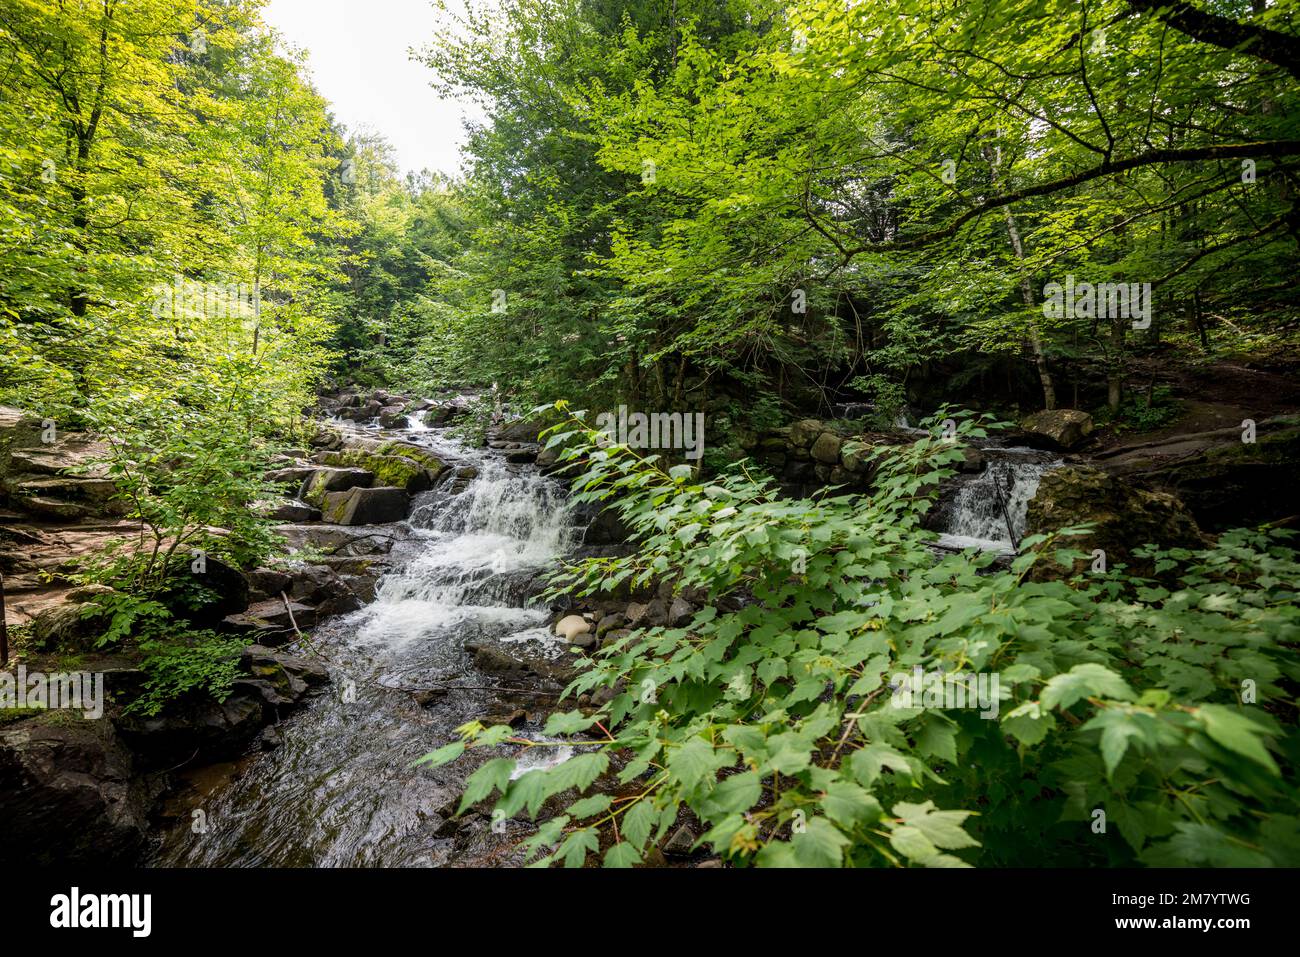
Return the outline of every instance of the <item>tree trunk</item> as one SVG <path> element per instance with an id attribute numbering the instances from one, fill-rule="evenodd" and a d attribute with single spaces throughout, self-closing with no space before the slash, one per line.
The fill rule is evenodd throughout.
<path id="1" fill-rule="evenodd" d="M 1056 396 L 1054 382 L 1048 367 L 1037 322 L 1032 313 L 1037 305 L 1029 275 L 1022 272 L 1021 285 L 1022 297 L 1030 310 L 1029 331 L 1030 344 L 1043 393 L 1045 409 L 1053 411 L 1056 407 Z M 1008 205 L 1004 212 L 1012 247 L 1017 259 L 1023 263 L 1024 257 L 1023 247 L 1015 216 Z"/>
<path id="2" fill-rule="evenodd" d="M 1057 402 L 1054 383 L 1046 360 L 1039 328 L 1034 312 L 1037 306 L 1030 277 L 1023 269 L 1025 255 L 1020 233 L 1014 213 L 1009 205 L 1004 207 L 1004 216 L 1013 252 L 1022 267 L 1021 286 L 1022 296 L 1029 311 L 1029 341 L 1043 392 L 1045 410 L 1055 410 Z M 985 157 L 990 163 L 992 179 L 996 181 L 1001 152 L 986 146 L 984 150 Z"/>

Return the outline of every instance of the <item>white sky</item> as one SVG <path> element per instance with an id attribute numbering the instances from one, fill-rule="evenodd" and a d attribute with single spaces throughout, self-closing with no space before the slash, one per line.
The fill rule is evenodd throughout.
<path id="1" fill-rule="evenodd" d="M 319 92 L 330 101 L 335 117 L 353 131 L 365 126 L 379 133 L 392 144 L 402 172 L 416 172 L 425 168 L 453 175 L 460 169 L 459 149 L 465 138 L 462 121 L 466 115 L 479 120 L 482 114 L 472 103 L 441 99 L 429 84 L 432 74 L 428 67 L 411 60 L 407 49 L 424 47 L 432 37 L 439 13 L 428 0 L 268 0 L 264 18 L 292 44 L 308 52 L 312 79 Z"/>

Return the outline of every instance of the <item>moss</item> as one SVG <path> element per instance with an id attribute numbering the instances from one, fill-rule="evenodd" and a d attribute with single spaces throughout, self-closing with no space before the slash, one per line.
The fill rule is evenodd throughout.
<path id="1" fill-rule="evenodd" d="M 1247 464 L 1270 465 L 1294 465 L 1300 462 L 1300 430 L 1288 429 L 1280 432 L 1259 433 L 1254 443 L 1230 443 L 1210 448 L 1205 455 L 1206 464 L 1240 465 Z"/>
<path id="2" fill-rule="evenodd" d="M 449 466 L 433 453 L 415 446 L 395 440 L 391 440 L 379 446 L 377 450 L 379 454 L 397 456 L 417 462 L 428 472 L 430 479 L 434 479 Z"/>
<path id="3" fill-rule="evenodd" d="M 382 446 L 377 452 L 354 449 L 326 453 L 320 457 L 323 464 L 339 467 L 361 467 L 375 474 L 375 486 L 390 486 L 402 488 L 408 491 L 419 491 L 429 487 L 438 473 L 437 469 L 431 471 L 427 464 L 407 454 L 408 448 L 401 447 L 401 454 L 386 452 Z M 436 457 L 432 457 L 434 462 L 441 466 Z"/>

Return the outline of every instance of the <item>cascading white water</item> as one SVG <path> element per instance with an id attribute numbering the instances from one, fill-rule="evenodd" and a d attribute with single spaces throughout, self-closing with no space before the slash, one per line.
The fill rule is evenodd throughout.
<path id="1" fill-rule="evenodd" d="M 437 429 L 402 432 L 402 436 L 459 465 L 435 490 L 419 495 L 399 547 L 408 560 L 382 579 L 373 604 L 320 626 L 303 652 L 325 657 L 333 682 L 307 708 L 279 725 L 282 744 L 254 758 L 248 768 L 203 804 L 209 826 L 203 835 L 192 833 L 187 819 L 162 837 L 152 862 L 172 866 L 420 866 L 504 861 L 519 837 L 486 831 L 459 843 L 438 825 L 454 810 L 473 761 L 428 770 L 413 763 L 434 747 L 453 739 L 462 724 L 553 698 L 556 689 L 542 690 L 540 679 L 523 674 L 504 675 L 478 670 L 466 645 L 474 641 L 528 643 L 528 657 L 550 657 L 568 646 L 545 627 L 547 611 L 529 600 L 538 590 L 538 574 L 564 555 L 578 535 L 560 485 L 524 465 L 510 466 L 493 453 L 462 448 Z M 544 748 L 526 758 L 526 766 L 545 766 L 566 759 L 570 750 Z M 422 703 L 411 692 L 423 690 L 433 696 Z M 520 734 L 536 737 L 540 729 L 520 727 Z"/>
<path id="2" fill-rule="evenodd" d="M 520 579 L 562 557 L 574 538 L 567 504 L 556 485 L 531 471 L 513 471 L 498 459 L 485 459 L 478 465 L 478 474 L 462 492 L 451 494 L 435 491 L 432 501 L 417 506 L 410 521 L 425 540 L 422 552 L 402 570 L 385 578 L 357 630 L 360 642 L 397 648 L 460 623 L 525 628 L 544 622 L 546 610 L 521 606 Z"/>
<path id="3" fill-rule="evenodd" d="M 987 550 L 1012 551 L 1025 532 L 1028 507 L 1036 492 L 1043 475 L 1058 465 L 1059 461 L 1029 449 L 1002 449 L 989 461 L 982 473 L 961 480 L 952 498 L 943 508 L 944 521 L 940 530 L 940 543 L 951 548 L 975 547 Z"/>

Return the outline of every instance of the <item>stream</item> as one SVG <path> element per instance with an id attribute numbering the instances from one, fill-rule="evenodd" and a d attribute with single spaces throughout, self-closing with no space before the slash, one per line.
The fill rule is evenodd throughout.
<path id="1" fill-rule="evenodd" d="M 507 464 L 499 452 L 470 448 L 412 419 L 408 428 L 383 433 L 419 443 L 452 463 L 478 471 L 468 483 L 451 481 L 453 468 L 435 489 L 417 495 L 393 555 L 397 565 L 380 581 L 374 601 L 358 611 L 326 622 L 295 652 L 324 658 L 334 679 L 328 690 L 276 727 L 279 745 L 228 766 L 200 791 L 158 839 L 149 863 L 156 866 L 447 866 L 516 864 L 519 822 L 505 830 L 479 826 L 465 829 L 448 822 L 472 765 L 461 761 L 433 770 L 412 766 L 422 755 L 455 737 L 455 728 L 469 720 L 525 712 L 518 733 L 536 736 L 548 701 L 540 679 L 503 678 L 475 668 L 465 644 L 476 639 L 530 643 L 529 654 L 553 656 L 565 647 L 547 628 L 548 610 L 527 601 L 538 589 L 538 574 L 577 547 L 581 537 L 560 483 L 539 475 L 533 466 Z M 1023 533 L 1026 510 L 1042 475 L 1060 461 L 1056 456 L 1026 448 L 984 448 L 986 467 L 979 473 L 959 476 L 936 512 L 942 546 L 1010 552 Z M 447 688 L 422 702 L 406 689 Z M 564 760 L 566 748 L 557 750 L 549 762 Z"/>
<path id="2" fill-rule="evenodd" d="M 232 777 L 193 805 L 202 815 L 201 828 L 187 811 L 179 824 L 163 834 L 150 863 L 157 866 L 435 866 L 507 862 L 518 837 L 483 829 L 475 836 L 444 827 L 474 762 L 458 762 L 433 770 L 411 766 L 422 755 L 455 737 L 454 728 L 477 717 L 529 709 L 521 734 L 538 727 L 531 709 L 539 707 L 538 683 L 486 674 L 473 667 L 465 642 L 477 638 L 535 643 L 544 655 L 564 647 L 547 629 L 548 609 L 527 605 L 539 572 L 569 551 L 578 539 L 560 484 L 538 475 L 532 466 L 507 464 L 497 453 L 464 447 L 439 431 L 417 427 L 394 433 L 479 472 L 461 491 L 449 480 L 414 498 L 398 567 L 380 581 L 375 601 L 358 611 L 326 622 L 311 635 L 311 645 L 329 665 L 333 680 L 330 688 L 277 727 L 282 744 L 240 763 Z M 411 694 L 392 689 L 453 685 L 425 707 Z"/>

